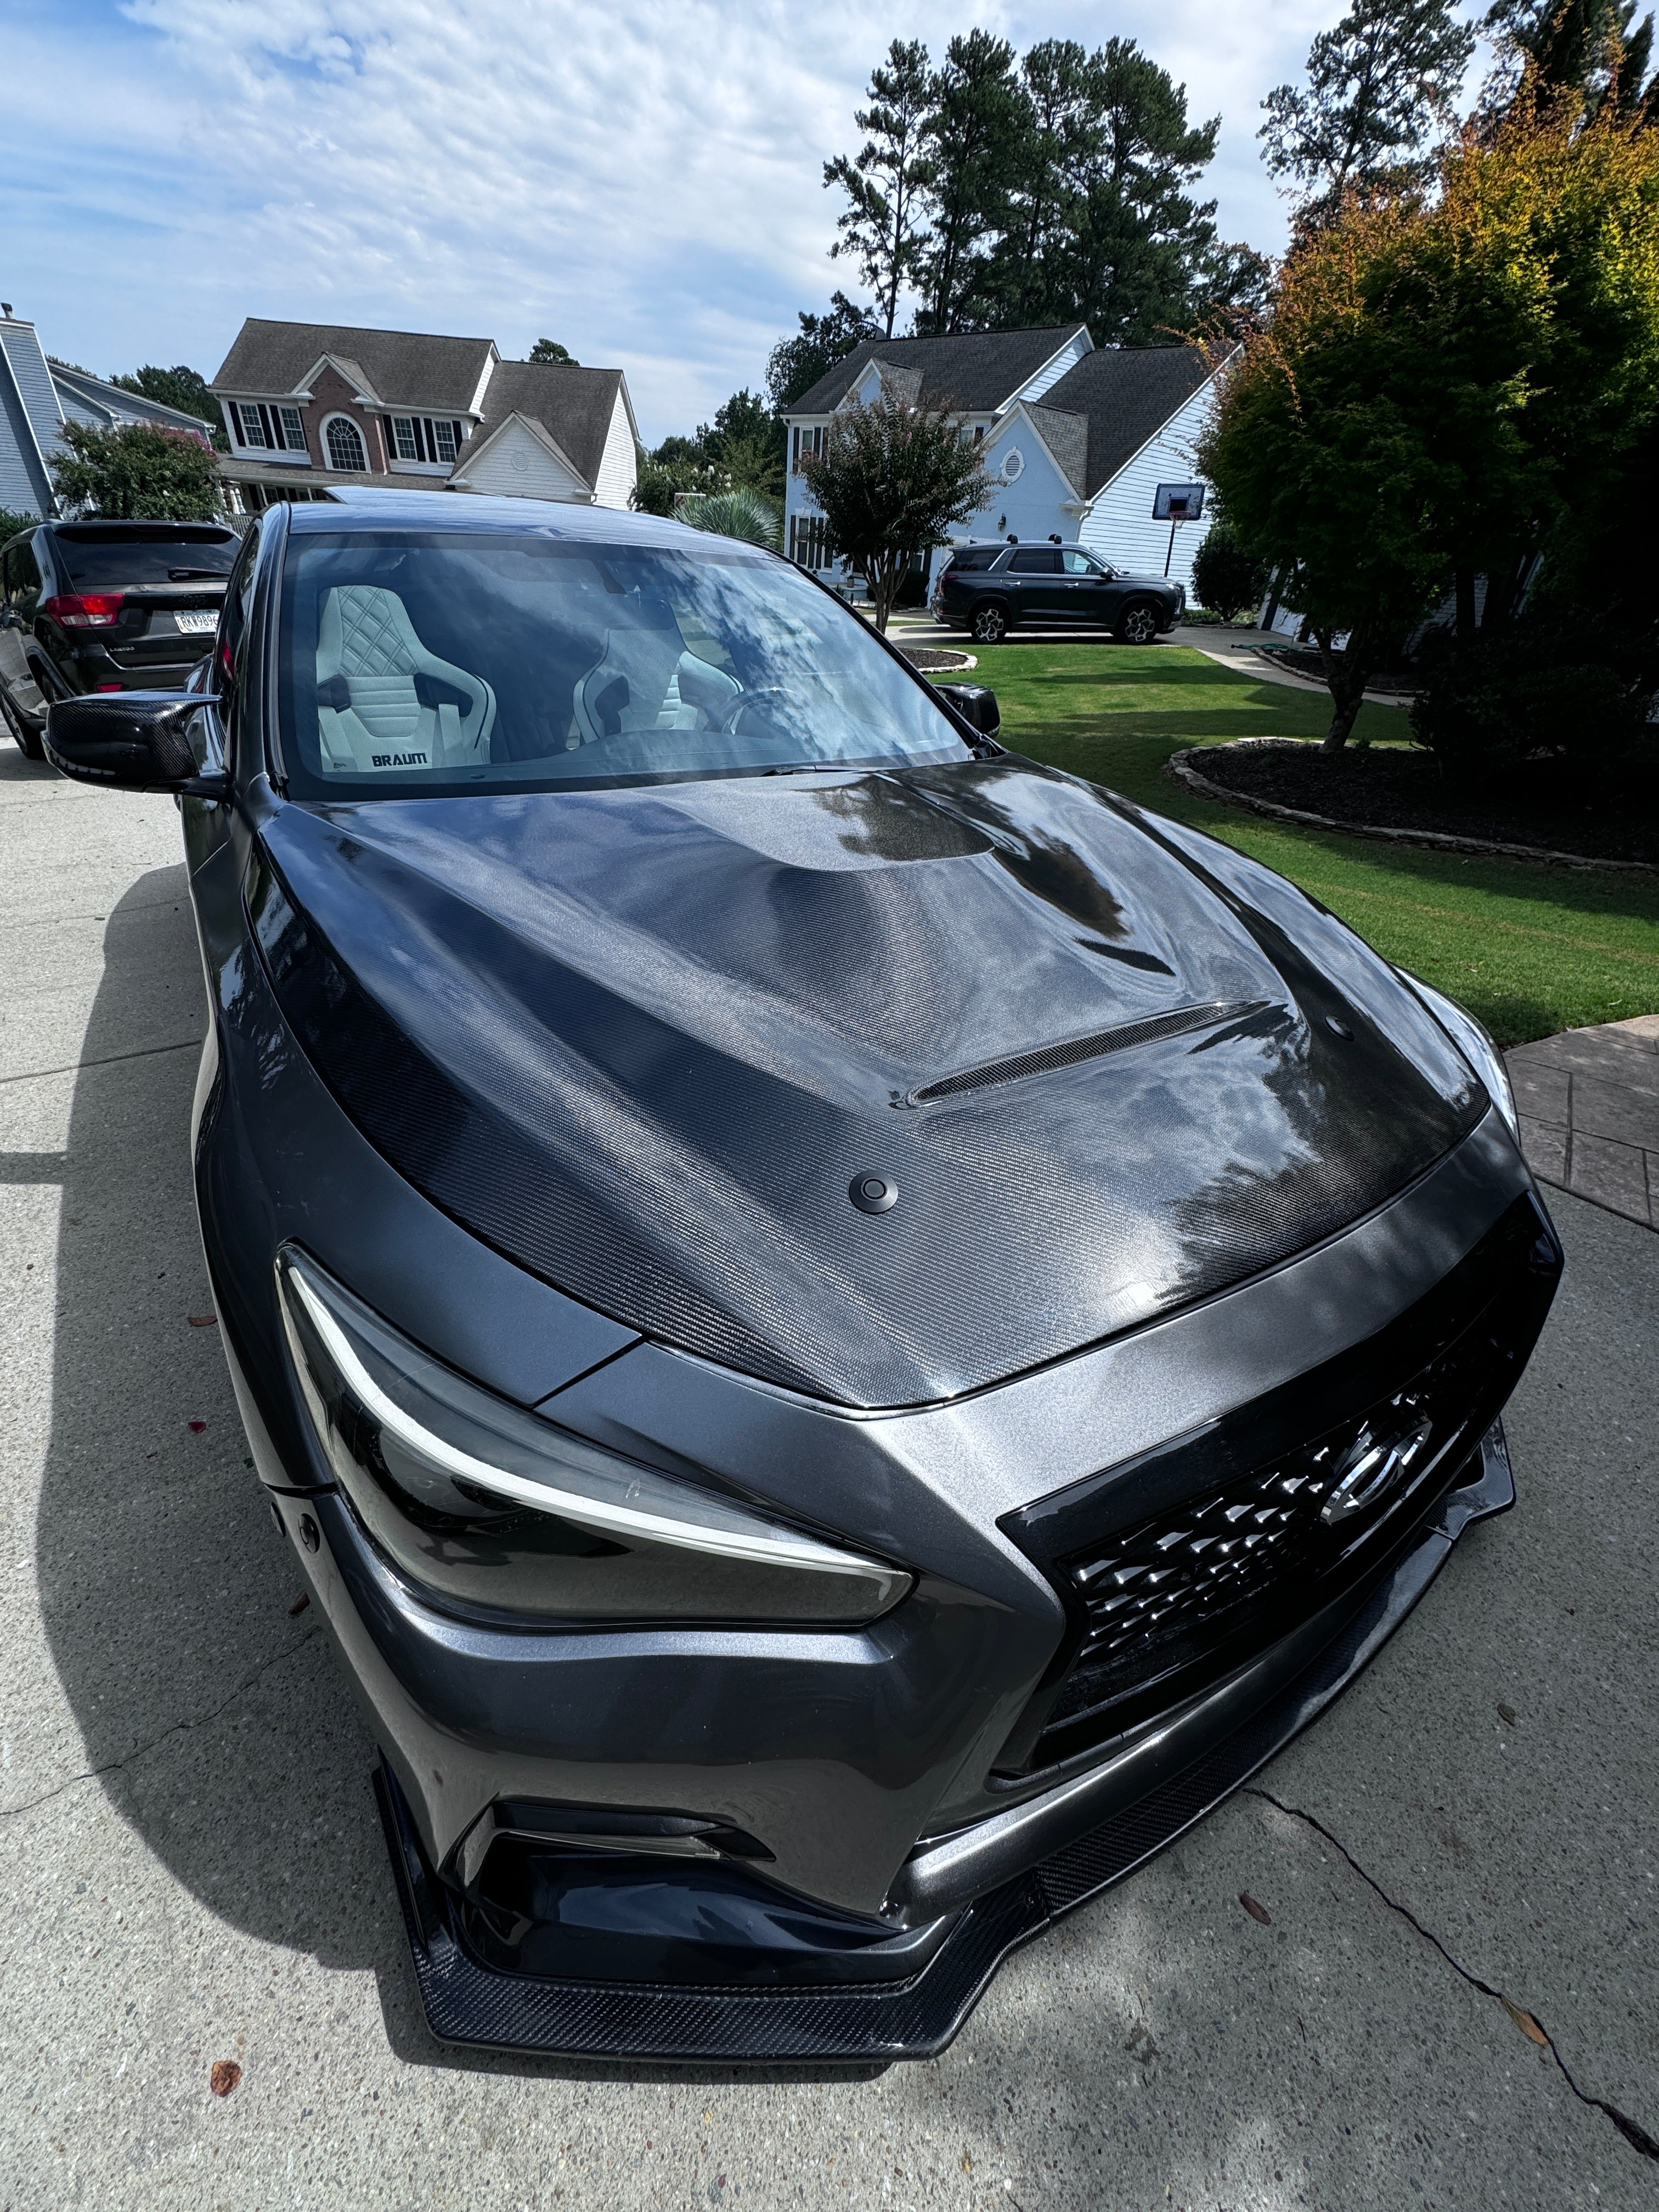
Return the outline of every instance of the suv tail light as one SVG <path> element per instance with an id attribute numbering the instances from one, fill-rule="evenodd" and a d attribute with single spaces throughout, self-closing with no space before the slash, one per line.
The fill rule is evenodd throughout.
<path id="1" fill-rule="evenodd" d="M 125 605 L 125 593 L 61 594 L 50 597 L 42 603 L 42 612 L 65 628 L 92 629 L 112 627 L 119 621 Z"/>

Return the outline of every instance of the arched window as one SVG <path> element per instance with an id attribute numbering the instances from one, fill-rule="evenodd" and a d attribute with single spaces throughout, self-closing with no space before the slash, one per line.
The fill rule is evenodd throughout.
<path id="1" fill-rule="evenodd" d="M 348 417 L 336 415 L 329 420 L 325 428 L 326 449 L 331 466 L 341 472 L 364 472 L 368 467 L 363 440 L 358 426 Z"/>

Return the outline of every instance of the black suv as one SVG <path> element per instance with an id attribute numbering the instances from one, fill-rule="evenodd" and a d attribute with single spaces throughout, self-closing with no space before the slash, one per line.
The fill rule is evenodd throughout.
<path id="1" fill-rule="evenodd" d="M 225 583 L 240 540 L 234 529 L 211 522 L 88 520 L 46 522 L 10 539 L 0 551 L 0 714 L 26 755 L 40 759 L 46 711 L 54 700 L 88 692 L 182 688 L 197 662 L 211 651 Z"/>
<path id="2" fill-rule="evenodd" d="M 968 629 L 976 641 L 993 645 L 1017 623 L 1108 628 L 1123 642 L 1146 645 L 1181 622 L 1185 610 L 1185 587 L 1166 579 L 1121 572 L 1078 546 L 1000 543 L 958 547 L 935 586 L 931 605 L 936 618 L 950 629 Z"/>

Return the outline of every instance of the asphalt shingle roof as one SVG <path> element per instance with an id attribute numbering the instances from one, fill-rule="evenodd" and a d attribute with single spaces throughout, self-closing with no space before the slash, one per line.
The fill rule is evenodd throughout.
<path id="1" fill-rule="evenodd" d="M 1029 402 L 1025 410 L 1075 491 L 1083 492 L 1089 440 L 1089 422 L 1085 415 Z"/>
<path id="2" fill-rule="evenodd" d="M 377 398 L 386 404 L 460 413 L 470 409 L 493 346 L 489 339 L 247 319 L 211 386 L 216 392 L 276 396 L 291 392 L 323 354 L 329 354 L 368 383 Z"/>
<path id="3" fill-rule="evenodd" d="M 459 470 L 508 416 L 517 413 L 541 423 L 592 489 L 595 484 L 623 375 L 620 370 L 580 368 L 568 364 L 501 362 L 494 371 L 484 395 L 483 421 L 463 446 L 455 465 Z"/>
<path id="4" fill-rule="evenodd" d="M 1043 395 L 1042 410 L 1082 415 L 1087 422 L 1087 460 L 1080 490 L 1091 498 L 1206 382 L 1212 369 L 1198 346 L 1178 344 L 1149 348 L 1100 349 L 1088 355 Z"/>
<path id="5" fill-rule="evenodd" d="M 873 359 L 916 375 L 919 390 L 931 400 L 950 399 L 967 412 L 995 412 L 1082 326 L 1074 325 L 1048 328 L 895 340 L 866 340 L 785 410 L 790 416 L 831 413 Z"/>

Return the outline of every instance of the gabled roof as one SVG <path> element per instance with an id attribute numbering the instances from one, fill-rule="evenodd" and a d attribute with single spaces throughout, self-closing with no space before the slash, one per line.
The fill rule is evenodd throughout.
<path id="1" fill-rule="evenodd" d="M 453 473 L 462 473 L 514 414 L 540 426 L 558 453 L 591 490 L 595 488 L 618 392 L 622 391 L 631 431 L 633 424 L 621 370 L 579 368 L 569 364 L 501 362 L 495 367 L 483 396 L 483 419 L 460 448 Z"/>
<path id="2" fill-rule="evenodd" d="M 1088 418 L 1080 414 L 1055 409 L 1044 403 L 1024 403 L 1015 411 L 1025 414 L 1075 492 L 1083 494 L 1086 469 L 1089 432 Z"/>
<path id="3" fill-rule="evenodd" d="M 213 425 L 203 417 L 168 406 L 62 362 L 48 362 L 52 381 L 62 404 L 66 400 L 108 422 L 155 423 L 210 436 Z"/>
<path id="4" fill-rule="evenodd" d="M 1161 347 L 1101 349 L 1088 355 L 1042 395 L 1042 410 L 1083 416 L 1087 422 L 1087 458 L 1079 489 L 1091 499 L 1209 380 L 1213 368 L 1200 348 L 1188 343 Z"/>
<path id="5" fill-rule="evenodd" d="M 830 414 L 852 390 L 872 359 L 915 374 L 920 392 L 932 400 L 951 399 L 966 411 L 995 413 L 1049 360 L 1085 326 L 1079 324 L 1048 328 L 895 340 L 878 339 L 864 342 L 785 410 L 788 416 Z"/>
<path id="6" fill-rule="evenodd" d="M 211 386 L 216 393 L 275 398 L 295 392 L 323 356 L 331 356 L 349 377 L 387 404 L 467 415 L 495 349 L 489 338 L 447 337 L 424 333 L 249 319 L 244 325 Z"/>

